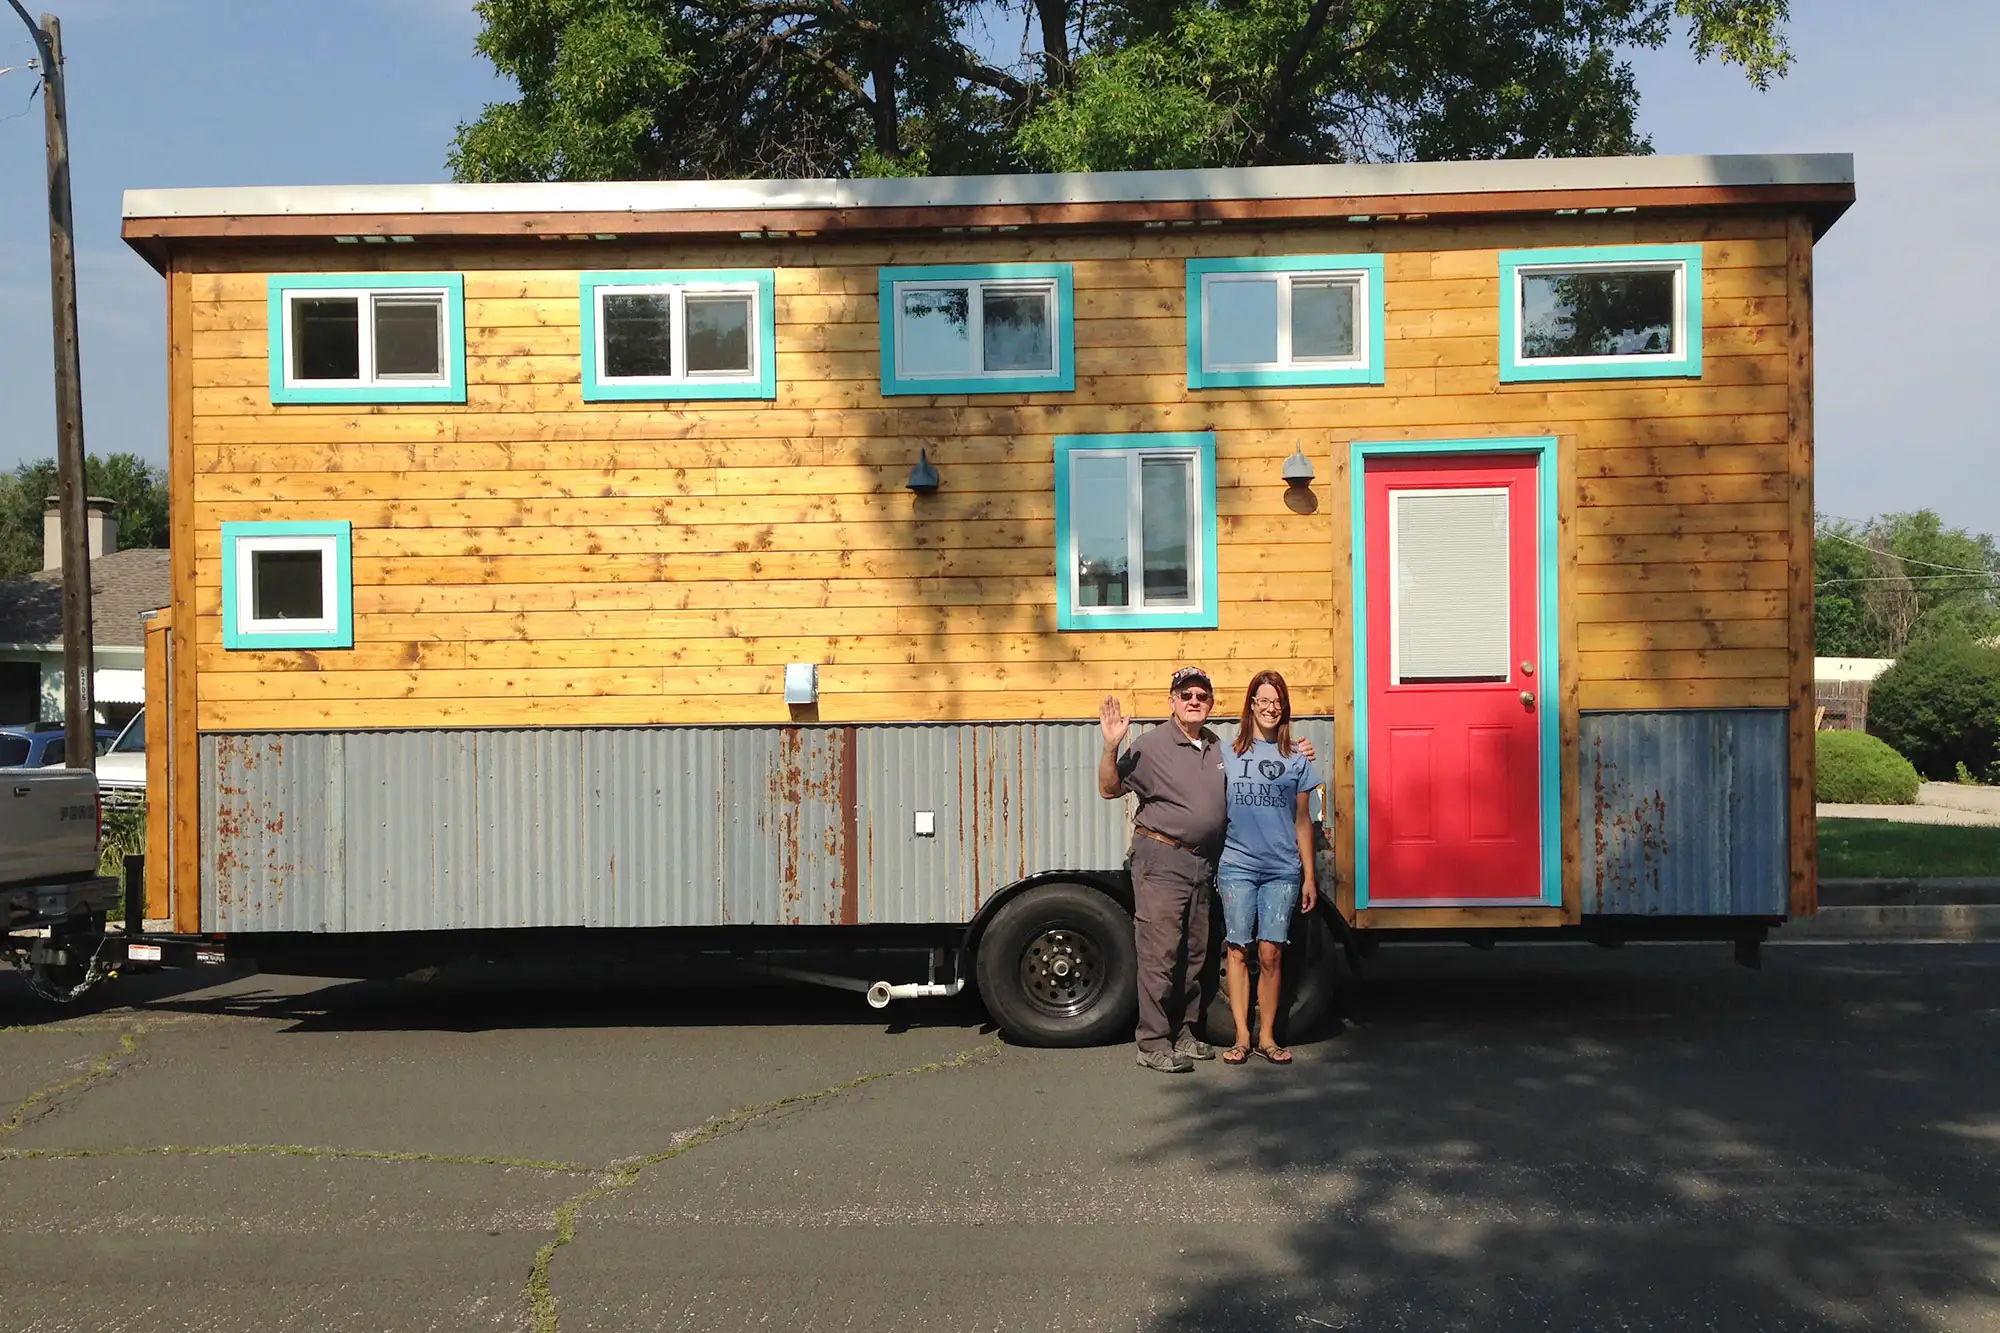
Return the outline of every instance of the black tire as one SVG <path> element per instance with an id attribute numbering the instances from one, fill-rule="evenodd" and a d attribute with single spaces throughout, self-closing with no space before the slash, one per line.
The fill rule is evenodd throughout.
<path id="1" fill-rule="evenodd" d="M 1321 909 L 1309 914 L 1295 914 L 1284 959 L 1280 995 L 1282 1013 L 1275 1028 L 1280 1042 L 1288 1044 L 1314 1034 L 1331 1014 L 1346 966 L 1344 953 L 1335 930 Z M 1228 1000 L 1225 968 L 1217 967 L 1218 981 L 1206 1013 L 1205 1028 L 1209 1042 L 1223 1046 L 1234 1044 L 1235 1028 Z M 1252 1036 L 1257 1035 L 1254 996 L 1258 967 L 1254 948 L 1248 952 L 1248 973 L 1253 994 Z M 1217 934 L 1218 957 L 1225 946 Z"/>
<path id="2" fill-rule="evenodd" d="M 1094 1045 L 1131 1037 L 1136 1021 L 1136 950 L 1130 913 L 1102 892 L 1078 884 L 1049 884 L 1025 891 L 1001 907 L 980 937 L 973 963 L 978 990 L 991 1018 L 1008 1038 L 1026 1045 L 1065 1047 Z"/>

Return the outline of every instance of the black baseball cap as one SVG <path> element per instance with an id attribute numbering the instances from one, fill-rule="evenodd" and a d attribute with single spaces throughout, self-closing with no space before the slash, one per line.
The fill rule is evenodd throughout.
<path id="1" fill-rule="evenodd" d="M 1177 693 L 1184 685 L 1197 682 L 1208 689 L 1212 695 L 1214 691 L 1214 686 L 1208 674 L 1201 668 L 1192 665 L 1179 668 L 1171 677 L 1169 689 L 1170 693 Z"/>

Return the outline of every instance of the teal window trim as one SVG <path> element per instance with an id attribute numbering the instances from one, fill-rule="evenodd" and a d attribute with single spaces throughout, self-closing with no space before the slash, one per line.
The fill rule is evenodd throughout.
<path id="1" fill-rule="evenodd" d="M 1055 438 L 1055 475 L 1057 555 L 1057 618 L 1060 631 L 1118 632 L 1153 629 L 1213 629 L 1219 627 L 1215 466 L 1215 437 L 1212 431 L 1097 435 L 1060 435 Z M 1091 451 L 1174 451 L 1192 454 L 1198 462 L 1194 490 L 1198 511 L 1200 565 L 1194 580 L 1202 591 L 1196 607 L 1167 609 L 1081 608 L 1075 605 L 1074 585 L 1076 562 L 1072 525 L 1075 502 L 1070 481 L 1074 455 Z M 1135 570 L 1134 587 L 1142 583 Z"/>
<path id="2" fill-rule="evenodd" d="M 1186 266 L 1188 385 L 1191 389 L 1385 384 L 1384 256 L 1364 255 L 1310 255 L 1189 260 Z M 1209 276 L 1235 273 L 1322 275 L 1359 274 L 1362 288 L 1357 306 L 1361 317 L 1361 344 L 1367 349 L 1361 361 L 1319 365 L 1297 363 L 1260 368 L 1207 369 L 1206 304 L 1203 294 Z"/>
<path id="3" fill-rule="evenodd" d="M 350 403 L 387 404 L 464 403 L 467 398 L 463 276 L 455 273 L 330 273 L 270 275 L 267 282 L 268 306 L 268 349 L 271 401 L 275 404 L 317 404 Z M 351 291 L 360 294 L 432 288 L 444 292 L 446 381 L 441 383 L 363 382 L 352 384 L 289 384 L 289 347 L 288 292 Z"/>
<path id="4" fill-rule="evenodd" d="M 583 400 L 588 401 L 665 401 L 751 399 L 774 400 L 776 395 L 775 271 L 770 269 L 716 269 L 712 270 L 592 271 L 581 273 L 579 285 Z M 752 375 L 734 378 L 680 376 L 656 379 L 603 380 L 599 373 L 598 294 L 601 290 L 680 288 L 704 287 L 754 290 L 754 339 Z"/>
<path id="5" fill-rule="evenodd" d="M 223 640 L 225 649 L 352 648 L 353 642 L 351 524 L 345 521 L 274 521 L 222 523 L 222 576 Z M 331 627 L 307 630 L 243 628 L 242 616 L 249 590 L 242 586 L 239 570 L 242 553 L 238 547 L 245 539 L 277 539 L 324 550 L 330 555 Z"/>
<path id="6" fill-rule="evenodd" d="M 1074 304 L 1072 266 L 1066 262 L 971 265 L 882 267 L 878 275 L 881 392 L 883 396 L 1060 392 L 1075 391 Z M 897 283 L 966 283 L 1036 281 L 1053 281 L 1055 294 L 1053 341 L 1056 363 L 1053 372 L 905 378 L 897 371 Z"/>
<path id="7" fill-rule="evenodd" d="M 1702 373 L 1702 247 L 1698 244 L 1585 247 L 1499 252 L 1500 288 L 1500 338 L 1499 381 L 1505 383 L 1654 378 L 1699 378 Z M 1521 272 L 1549 268 L 1627 268 L 1674 266 L 1679 272 L 1676 303 L 1681 335 L 1680 352 L 1667 356 L 1620 356 L 1550 360 L 1524 360 L 1520 355 Z"/>
<path id="8" fill-rule="evenodd" d="M 1545 704 L 1561 699 L 1559 639 L 1558 532 L 1556 489 L 1557 441 L 1552 436 L 1391 442 L 1352 442 L 1349 468 L 1353 619 L 1353 694 L 1355 749 L 1355 908 L 1369 907 L 1369 880 L 1368 569 L 1366 557 L 1365 469 L 1369 459 L 1451 454 L 1480 455 L 1504 454 L 1533 456 L 1536 460 L 1537 503 L 1539 651 L 1543 670 L 1539 694 Z M 1543 706 L 1538 711 L 1540 823 L 1542 883 L 1540 905 L 1562 906 L 1560 706 Z"/>

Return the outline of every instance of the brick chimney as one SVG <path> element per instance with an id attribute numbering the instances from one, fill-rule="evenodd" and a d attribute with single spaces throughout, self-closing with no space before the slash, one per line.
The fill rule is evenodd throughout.
<path id="1" fill-rule="evenodd" d="M 114 501 L 104 497 L 88 497 L 86 501 L 89 555 L 92 560 L 117 552 L 117 521 L 114 515 Z M 62 564 L 60 515 L 57 496 L 46 496 L 44 519 L 44 571 L 60 570 Z"/>

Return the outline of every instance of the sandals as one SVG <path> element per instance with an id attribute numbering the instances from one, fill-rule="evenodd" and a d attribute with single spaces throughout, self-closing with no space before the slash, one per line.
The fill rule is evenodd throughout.
<path id="1" fill-rule="evenodd" d="M 1275 1065 L 1290 1065 L 1293 1061 L 1293 1054 L 1290 1049 L 1282 1046 L 1272 1045 L 1252 1048 L 1252 1053 L 1264 1060 Z"/>
<path id="2" fill-rule="evenodd" d="M 1230 1046 L 1221 1052 L 1221 1059 L 1226 1065 L 1239 1066 L 1246 1064 L 1251 1052 L 1251 1048 L 1241 1044 Z"/>

